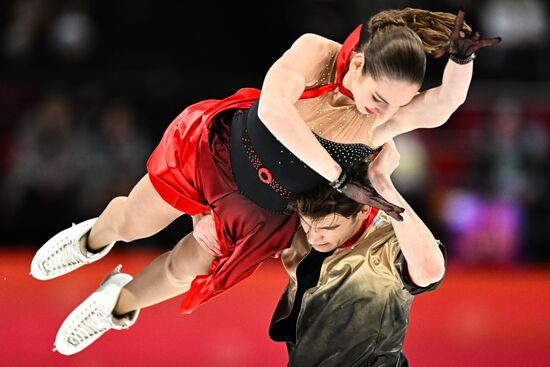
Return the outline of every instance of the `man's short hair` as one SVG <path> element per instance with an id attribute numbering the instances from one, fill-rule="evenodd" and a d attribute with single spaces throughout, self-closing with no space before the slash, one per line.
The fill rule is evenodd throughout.
<path id="1" fill-rule="evenodd" d="M 297 195 L 297 197 L 289 203 L 288 209 L 296 212 L 301 215 L 314 219 L 318 219 L 331 214 L 338 214 L 347 218 L 352 217 L 361 211 L 364 205 L 353 200 L 335 190 L 327 184 L 313 190 Z"/>
<path id="2" fill-rule="evenodd" d="M 337 191 L 328 184 L 319 185 L 317 188 L 301 193 L 295 195 L 291 200 L 288 206 L 288 210 L 297 212 L 299 215 L 306 216 L 315 220 L 333 214 L 338 214 L 347 218 L 357 215 L 365 206 L 365 205 L 358 202 Z M 362 161 L 355 164 L 350 172 L 352 176 L 359 177 L 367 177 L 369 164 L 369 161 Z"/>

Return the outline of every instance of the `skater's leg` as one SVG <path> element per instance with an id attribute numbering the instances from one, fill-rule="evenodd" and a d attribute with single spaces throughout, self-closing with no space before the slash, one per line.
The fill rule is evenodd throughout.
<path id="1" fill-rule="evenodd" d="M 184 213 L 174 208 L 162 199 L 153 186 L 148 176 L 146 174 L 136 185 L 127 197 L 116 197 L 110 202 L 94 224 L 88 237 L 87 244 L 88 250 L 97 251 L 111 243 L 117 241 L 127 242 L 151 236 L 163 229 L 173 221 Z"/>
<path id="2" fill-rule="evenodd" d="M 214 258 L 198 244 L 191 232 L 175 246 L 173 250 L 163 254 L 156 258 L 122 289 L 118 302 L 113 313 L 117 315 L 122 315 L 132 311 L 153 305 L 184 293 L 189 290 L 192 280 L 198 275 L 207 274 Z"/>

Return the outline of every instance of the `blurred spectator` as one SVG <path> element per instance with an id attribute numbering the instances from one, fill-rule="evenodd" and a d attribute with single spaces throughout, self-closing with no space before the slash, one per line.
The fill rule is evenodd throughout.
<path id="1" fill-rule="evenodd" d="M 403 134 L 395 138 L 395 143 L 400 155 L 400 160 L 398 168 L 392 175 L 392 179 L 399 190 L 406 197 L 408 202 L 413 206 L 420 216 L 425 219 L 426 223 L 429 223 L 431 228 L 437 229 L 432 222 L 431 213 L 426 212 L 426 198 L 430 190 L 431 183 L 430 166 L 429 154 L 426 148 L 426 144 L 421 135 L 418 131 L 413 131 L 406 134 Z"/>
<path id="2" fill-rule="evenodd" d="M 542 76 L 549 78 L 548 66 L 549 56 L 548 45 L 550 40 L 548 36 L 549 25 L 547 4 L 540 0 L 488 0 L 480 7 L 480 18 L 482 30 L 485 36 L 489 37 L 496 36 L 501 36 L 503 40 L 502 44 L 497 47 L 490 60 L 480 58 L 480 62 L 488 72 L 492 70 L 498 70 L 501 75 L 509 78 L 538 80 Z"/>
<path id="3" fill-rule="evenodd" d="M 533 168 L 546 161 L 546 153 L 548 149 L 548 133 L 538 125 L 536 121 L 527 119 L 520 106 L 514 100 L 504 99 L 494 104 L 484 120 L 473 132 L 473 139 L 469 148 L 470 156 L 470 171 L 466 174 L 467 189 L 448 192 L 443 205 L 443 217 L 450 232 L 449 236 L 455 260 L 471 263 L 512 263 L 530 257 L 527 249 L 520 246 L 525 242 L 523 237 L 533 218 L 533 212 L 528 209 L 531 203 L 542 201 L 548 188 L 540 183 L 545 182 L 541 177 L 538 170 Z"/>
<path id="4" fill-rule="evenodd" d="M 496 102 L 486 119 L 475 133 L 471 151 L 472 167 L 471 177 L 476 188 L 480 189 L 484 194 L 498 197 L 502 197 L 512 200 L 523 200 L 529 186 L 529 169 L 533 162 L 542 157 L 541 152 L 545 152 L 547 148 L 547 134 L 537 126 L 535 121 L 527 120 L 522 108 L 516 101 L 509 99 L 503 99 Z"/>
<path id="5" fill-rule="evenodd" d="M 520 252 L 520 227 L 522 223 L 522 209 L 519 202 L 497 197 L 487 197 L 475 192 L 471 192 L 464 190 L 451 190 L 446 193 L 441 214 L 446 225 L 447 237 L 446 243 L 450 246 L 453 262 L 472 265 L 479 264 L 514 264 L 519 260 Z"/>
<path id="6" fill-rule="evenodd" d="M 548 88 L 540 79 L 550 80 L 548 1 L 541 0 L 517 0 L 367 1 L 306 0 L 268 4 L 268 13 L 278 16 L 257 17 L 256 9 L 228 4 L 214 7 L 204 2 L 171 2 L 160 5 L 150 1 L 22 0 L 0 2 L 0 63 L 0 145 L 2 239 L 18 242 L 42 241 L 67 223 L 95 215 L 115 195 L 126 194 L 145 172 L 145 162 L 158 139 L 171 119 L 187 105 L 204 97 L 225 96 L 242 86 L 260 86 L 267 66 L 302 33 L 314 32 L 342 41 L 351 30 L 380 10 L 408 6 L 455 13 L 461 6 L 466 12 L 466 21 L 486 37 L 503 36 L 503 43 L 476 58 L 470 97 L 446 125 L 429 132 L 419 131 L 395 139 L 401 154 L 401 165 L 394 175 L 396 183 L 449 248 L 450 259 L 470 263 L 514 261 L 518 258 L 550 260 L 545 230 L 550 224 L 550 164 L 548 146 L 550 107 L 543 101 Z M 425 88 L 439 84 L 446 60 L 428 58 Z M 234 45 L 249 40 L 251 29 L 275 31 L 262 33 L 262 47 L 241 47 L 237 57 Z M 40 99 L 44 86 L 60 82 L 67 86 L 65 91 Z M 493 108 L 489 102 L 497 96 L 508 97 Z M 539 114 L 533 113 L 536 98 L 543 100 Z M 197 21 L 202 13 L 209 13 L 209 24 Z M 110 94 L 120 95 L 120 100 L 111 99 Z M 180 237 L 182 226 L 174 230 Z M 486 115 L 487 106 L 494 111 Z M 246 22 L 234 22 L 244 17 Z"/>
<path id="7" fill-rule="evenodd" d="M 548 29 L 548 20 L 546 16 L 546 4 L 539 0 L 488 0 L 482 5 L 480 13 L 481 17 L 481 24 L 487 35 L 500 35 L 505 41 L 500 50 L 517 48 L 544 47 L 548 41 L 547 33 Z"/>
<path id="8" fill-rule="evenodd" d="M 45 2 L 40 0 L 23 0 L 11 2 L 11 7 L 5 9 L 7 14 L 9 14 L 8 23 L 5 28 L 2 39 L 3 43 L 3 50 L 9 59 L 20 61 L 32 57 L 36 49 L 38 40 L 39 40 L 49 17 L 51 10 Z"/>
<path id="9" fill-rule="evenodd" d="M 400 161 L 399 166 L 392 176 L 396 185 L 403 194 L 407 196 L 411 195 L 416 196 L 424 196 L 427 188 L 427 170 L 429 165 L 428 154 L 426 151 L 425 144 L 422 140 L 420 135 L 417 131 L 413 131 L 406 134 L 402 134 L 395 139 L 396 146 L 400 154 Z"/>
<path id="10" fill-rule="evenodd" d="M 92 52 L 97 33 L 94 21 L 89 12 L 87 1 L 83 0 L 66 2 L 62 1 L 32 0 L 13 1 L 8 10 L 10 15 L 2 37 L 4 54 L 16 65 L 21 64 L 43 64 L 46 59 L 55 63 L 68 64 L 84 61 Z"/>
<path id="11" fill-rule="evenodd" d="M 59 223 L 70 223 L 80 218 L 94 217 L 114 196 L 128 193 L 135 184 L 146 172 L 146 160 L 153 148 L 148 136 L 138 123 L 136 113 L 128 102 L 112 100 L 105 108 L 98 105 L 98 90 L 89 86 L 82 89 L 79 95 L 79 109 L 75 109 L 75 102 L 63 92 L 50 92 L 33 107 L 19 122 L 13 137 L 11 161 L 2 183 L 0 195 L 3 203 L 0 212 L 2 223 L 2 239 L 23 242 L 42 240 L 50 235 L 50 218 L 54 218 Z M 26 228 L 32 224 L 32 232 Z"/>
<path id="12" fill-rule="evenodd" d="M 69 98 L 61 91 L 47 96 L 27 115 L 20 122 L 14 138 L 11 168 L 6 174 L 2 190 L 2 219 L 6 230 L 11 229 L 16 237 L 21 235 L 27 238 L 34 236 L 43 236 L 42 230 L 43 217 L 52 216 L 63 222 L 70 207 L 71 197 L 79 170 L 78 147 L 74 138 L 74 117 Z M 17 231 L 30 225 L 32 230 Z"/>
<path id="13" fill-rule="evenodd" d="M 91 54 L 94 44 L 96 31 L 92 20 L 88 13 L 81 7 L 66 7 L 60 13 L 52 22 L 49 28 L 49 45 L 55 59 L 65 63 L 70 63 L 82 61 Z"/>
<path id="14" fill-rule="evenodd" d="M 146 172 L 146 161 L 153 148 L 149 138 L 139 126 L 135 112 L 128 103 L 113 101 L 103 109 L 98 121 L 82 130 L 78 141 L 83 150 L 82 164 L 85 168 L 79 177 L 78 186 L 77 202 L 84 218 L 96 215 L 103 209 L 110 200 L 116 196 L 128 194 L 132 188 Z"/>

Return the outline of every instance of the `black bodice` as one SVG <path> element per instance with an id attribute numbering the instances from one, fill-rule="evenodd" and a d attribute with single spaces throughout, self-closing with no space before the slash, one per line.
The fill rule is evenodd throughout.
<path id="1" fill-rule="evenodd" d="M 231 161 L 233 173 L 240 191 L 247 197 L 261 207 L 276 212 L 283 212 L 293 194 L 309 190 L 321 184 L 326 184 L 327 180 L 321 176 L 299 159 L 274 137 L 258 117 L 258 101 L 248 110 L 236 112 L 231 122 Z M 344 168 L 349 168 L 355 163 L 366 158 L 373 149 L 363 144 L 345 144 L 333 142 L 316 135 L 318 140 L 333 158 Z"/>

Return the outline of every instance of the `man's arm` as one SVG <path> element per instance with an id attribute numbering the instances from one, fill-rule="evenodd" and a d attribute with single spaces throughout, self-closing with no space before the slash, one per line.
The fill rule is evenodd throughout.
<path id="1" fill-rule="evenodd" d="M 402 214 L 403 220 L 399 221 L 392 219 L 392 224 L 402 252 L 408 264 L 408 269 L 410 276 L 416 285 L 424 287 L 441 280 L 445 271 L 445 263 L 443 255 L 436 240 L 431 232 L 393 185 L 390 176 L 399 163 L 399 155 L 393 142 L 384 145 L 382 150 L 369 166 L 369 179 L 374 189 L 387 200 L 405 209 Z"/>

